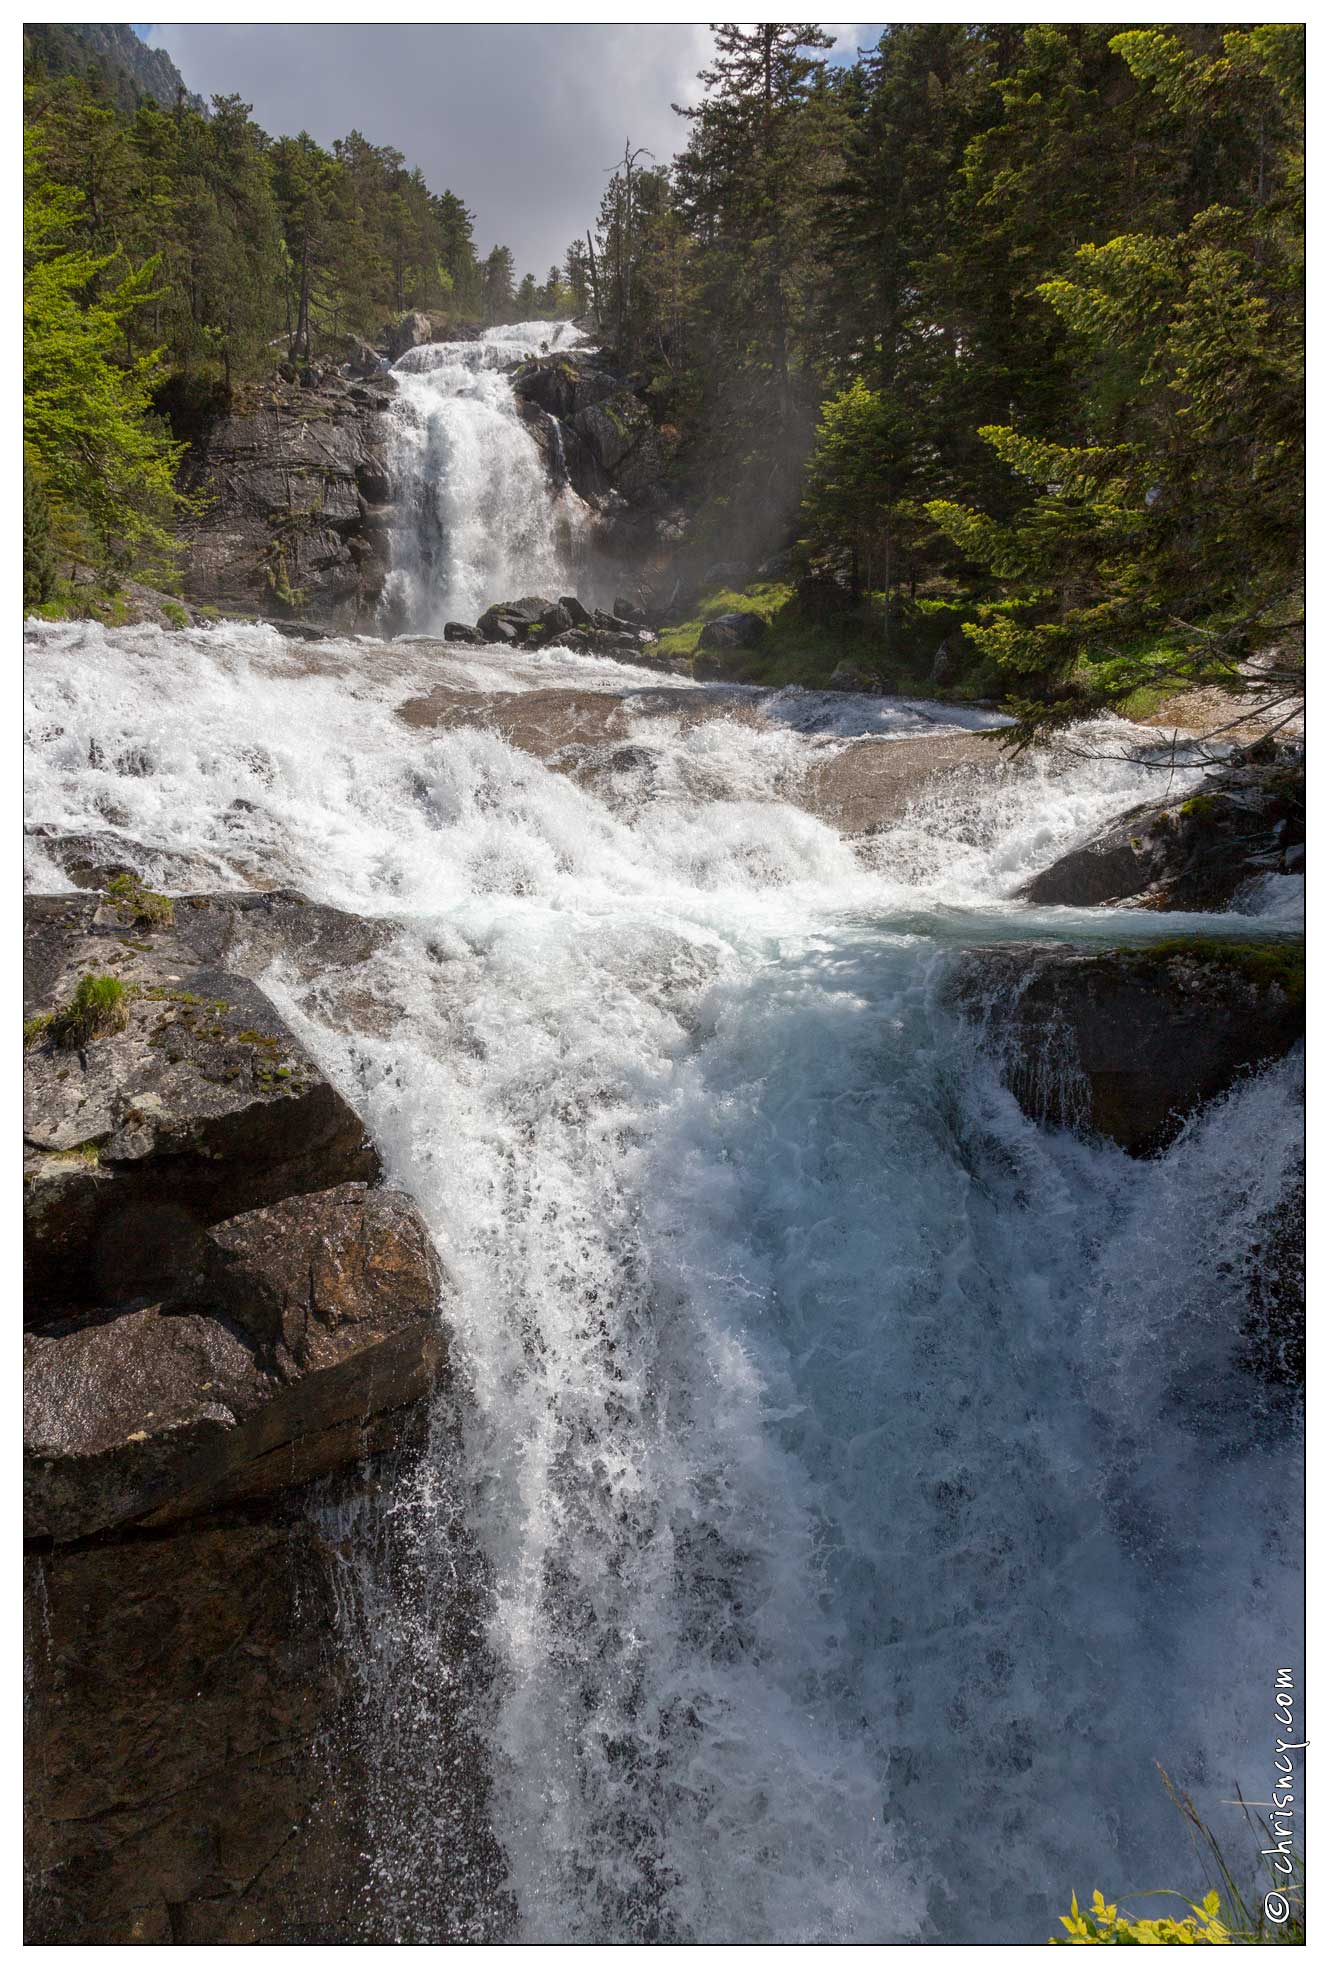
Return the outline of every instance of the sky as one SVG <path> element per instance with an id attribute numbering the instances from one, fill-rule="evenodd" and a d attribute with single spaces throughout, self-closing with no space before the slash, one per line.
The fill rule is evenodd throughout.
<path id="1" fill-rule="evenodd" d="M 510 245 L 519 275 L 529 270 L 540 279 L 594 219 L 610 171 L 629 137 L 665 163 L 686 140 L 686 125 L 670 105 L 698 101 L 697 71 L 709 58 L 713 37 L 704 25 L 347 25 L 186 23 L 138 27 L 144 40 L 169 52 L 189 89 L 203 96 L 239 93 L 272 136 L 307 131 L 324 146 L 357 128 L 371 143 L 393 146 L 422 171 L 432 190 L 452 189 L 476 216 L 476 243 L 482 257 L 495 242 Z M 880 27 L 832 26 L 837 39 L 832 59 L 852 60 L 855 46 L 876 43 Z"/>

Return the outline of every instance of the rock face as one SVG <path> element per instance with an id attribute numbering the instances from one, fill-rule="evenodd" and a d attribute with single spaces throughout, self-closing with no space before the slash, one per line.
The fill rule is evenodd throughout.
<path id="1" fill-rule="evenodd" d="M 519 402 L 530 407 L 532 432 L 545 451 L 554 477 L 567 482 L 599 514 L 602 543 L 610 550 L 650 561 L 657 551 L 671 548 L 681 524 L 673 475 L 674 435 L 657 420 L 629 377 L 616 370 L 609 355 L 596 349 L 555 353 L 520 365 L 513 374 L 513 387 Z"/>
<path id="2" fill-rule="evenodd" d="M 1154 1153 L 1175 1139 L 1190 1112 L 1228 1090 L 1239 1077 L 1288 1052 L 1305 1030 L 1301 946 L 1285 943 L 1230 944 L 1186 939 L 1103 953 L 1079 952 L 1057 944 L 977 949 L 963 958 L 948 987 L 953 1001 L 982 1022 L 989 1043 L 1004 1063 L 1009 1085 L 1026 1112 L 1042 1123 L 1086 1129 L 1106 1136 L 1137 1157 Z"/>
<path id="3" fill-rule="evenodd" d="M 203 433 L 187 455 L 182 481 L 187 491 L 203 496 L 206 508 L 184 527 L 186 592 L 193 602 L 276 620 L 311 615 L 324 625 L 349 628 L 372 619 L 389 569 L 390 490 L 385 460 L 383 417 L 397 385 L 388 373 L 376 374 L 363 383 L 306 371 L 307 382 L 277 380 L 253 391 Z"/>
<path id="4" fill-rule="evenodd" d="M 27 1562 L 27 1901 L 24 1938 L 29 1944 L 204 1943 L 352 1938 L 363 1873 L 354 1845 L 355 1801 L 341 1805 L 323 1773 L 325 1734 L 350 1694 L 324 1636 L 334 1627 L 332 1579 L 319 1531 L 297 1511 L 277 1510 L 259 1519 L 212 1517 L 179 1527 L 166 1536 L 102 1540 L 54 1553 L 34 1552 Z"/>
<path id="5" fill-rule="evenodd" d="M 367 1884 L 373 1752 L 354 1660 L 332 1639 L 347 1606 L 346 1561 L 310 1499 L 362 1498 L 375 1455 L 416 1455 L 446 1363 L 447 1282 L 414 1205 L 378 1182 L 379 1161 L 357 1118 L 251 979 L 279 953 L 302 975 L 354 971 L 384 930 L 288 894 L 177 898 L 173 910 L 123 892 L 29 898 L 26 908 L 26 1010 L 39 1018 L 65 1004 L 80 976 L 117 977 L 129 993 L 124 1027 L 63 1048 L 38 1028 L 26 1053 L 25 1519 L 28 1542 L 28 1942 L 45 1943 L 385 1940 Z M 472 1750 L 447 1808 L 464 1831 L 456 1864 L 495 1871 L 480 1761 Z M 460 1885 L 441 1891 L 429 1939 L 484 1939 Z"/>
<path id="6" fill-rule="evenodd" d="M 1159 910 L 1226 910 L 1243 885 L 1262 874 L 1300 869 L 1304 852 L 1304 768 L 1292 763 L 1267 769 L 1249 769 L 1220 775 L 1185 799 L 1139 806 L 1084 846 L 1060 858 L 1025 887 L 1023 898 L 1037 904 L 1088 906 L 1126 902 Z"/>

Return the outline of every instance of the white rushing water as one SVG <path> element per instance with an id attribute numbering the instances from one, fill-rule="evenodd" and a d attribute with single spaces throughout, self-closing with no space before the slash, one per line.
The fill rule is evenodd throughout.
<path id="1" fill-rule="evenodd" d="M 393 367 L 398 387 L 389 416 L 388 461 L 398 518 L 393 534 L 393 569 L 384 596 L 385 609 L 401 627 L 440 633 L 449 619 L 471 623 L 493 602 L 531 593 L 553 595 L 575 589 L 587 511 L 571 487 L 553 487 L 540 449 L 518 410 L 508 371 L 519 360 L 584 344 L 585 337 L 568 323 L 537 321 L 488 329 L 477 341 L 425 344 L 406 353 Z"/>
<path id="2" fill-rule="evenodd" d="M 376 1833 L 383 1914 L 401 1939 L 445 1939 L 432 1911 L 458 1840 L 429 1752 L 439 1686 L 460 1673 L 439 1623 L 465 1548 L 488 1662 L 469 1704 L 503 1863 L 487 1930 L 538 1941 L 1045 1940 L 1071 1895 L 1202 1885 L 1156 1761 L 1225 1829 L 1225 1797 L 1266 1795 L 1273 1666 L 1295 1660 L 1300 1618 L 1295 1418 L 1234 1362 L 1258 1249 L 1300 1156 L 1299 1065 L 1292 1059 L 1235 1089 L 1155 1162 L 1032 1125 L 937 990 L 954 948 L 1011 937 L 1169 935 L 1205 919 L 1023 910 L 1005 899 L 1031 873 L 1142 795 L 1137 769 L 1111 760 L 1047 763 L 931 791 L 862 850 L 783 797 L 816 762 L 960 721 L 940 706 L 731 693 L 744 717 L 685 718 L 705 694 L 675 679 L 680 716 L 639 716 L 620 772 L 558 773 L 486 729 L 413 730 L 393 708 L 424 689 L 640 688 L 643 674 L 575 658 L 346 641 L 308 650 L 259 627 L 173 633 L 38 627 L 29 642 L 29 802 L 36 825 L 141 842 L 143 871 L 170 886 L 284 884 L 396 926 L 354 983 L 274 970 L 264 982 L 369 1123 L 393 1178 L 415 1194 L 460 1290 L 453 1314 L 462 1454 L 437 1447 L 387 1504 L 411 1559 L 389 1595 L 365 1542 L 359 1641 L 384 1758 L 399 1744 Z M 64 886 L 38 836 L 32 883 Z"/>

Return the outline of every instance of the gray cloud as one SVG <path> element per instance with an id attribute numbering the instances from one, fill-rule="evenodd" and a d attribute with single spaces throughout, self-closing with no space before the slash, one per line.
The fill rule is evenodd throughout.
<path id="1" fill-rule="evenodd" d="M 422 170 L 432 189 L 451 188 L 476 215 L 477 244 L 482 253 L 498 240 L 511 246 L 519 272 L 543 273 L 594 219 L 610 168 L 628 136 L 665 162 L 686 139 L 686 126 L 669 105 L 699 99 L 696 72 L 711 52 L 708 28 L 684 25 L 367 26 L 182 24 L 151 26 L 144 38 L 168 51 L 190 88 L 203 95 L 237 93 L 252 104 L 259 123 L 275 136 L 305 129 L 324 145 L 356 128 L 376 144 L 392 145 Z"/>

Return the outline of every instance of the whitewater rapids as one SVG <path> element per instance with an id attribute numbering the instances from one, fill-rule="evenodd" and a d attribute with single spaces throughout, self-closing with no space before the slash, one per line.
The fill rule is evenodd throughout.
<path id="1" fill-rule="evenodd" d="M 1045 1940 L 1071 1895 L 1200 1885 L 1187 1841 L 1155 1775 L 1158 1762 L 1220 1828 L 1226 1799 L 1267 1784 L 1273 1666 L 1295 1660 L 1301 1615 L 1294 1422 L 1232 1363 L 1262 1223 L 1287 1193 L 1300 1157 L 1299 1064 L 1292 1059 L 1237 1088 L 1152 1163 L 1030 1123 L 938 991 L 953 949 L 1013 937 L 1116 942 L 1236 920 L 1023 909 L 1007 899 L 1030 874 L 1152 790 L 1122 761 L 1049 763 L 935 787 L 864 845 L 773 791 L 837 750 L 986 721 L 882 700 L 732 693 L 754 716 L 641 720 L 631 769 L 589 784 L 479 728 L 412 729 L 397 707 L 438 684 L 488 691 L 699 689 L 556 650 L 525 656 L 358 639 L 294 646 L 261 625 L 178 632 L 30 625 L 27 724 L 31 887 L 68 886 L 45 842 L 58 832 L 136 841 L 144 877 L 169 890 L 281 885 L 393 924 L 388 944 L 347 979 L 271 971 L 263 984 L 368 1123 L 393 1178 L 416 1197 L 459 1288 L 452 1348 L 462 1437 L 387 1501 L 416 1556 L 417 1600 L 380 1615 L 427 1630 L 466 1535 L 490 1668 L 472 1706 L 506 1878 L 486 1932 L 531 1942 Z M 446 1940 L 431 1912 L 453 1835 L 425 1773 L 385 1793 L 375 1862 L 400 1940 Z M 380 1735 L 429 1727 L 428 1633 L 391 1647 L 352 1623 Z M 457 1672 L 438 1643 L 432 1673 Z"/>

